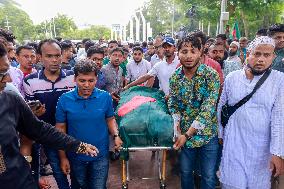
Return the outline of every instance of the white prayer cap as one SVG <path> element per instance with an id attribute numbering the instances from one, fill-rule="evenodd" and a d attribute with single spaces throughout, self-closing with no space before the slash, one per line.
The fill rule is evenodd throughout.
<path id="1" fill-rule="evenodd" d="M 106 43 L 102 43 L 100 46 L 101 48 L 108 47 L 108 44 Z"/>
<path id="2" fill-rule="evenodd" d="M 239 42 L 235 41 L 232 41 L 230 45 L 234 44 L 235 45 L 238 47 L 239 50 L 240 46 Z"/>
<path id="3" fill-rule="evenodd" d="M 122 46 L 127 45 L 128 45 L 128 42 L 127 41 L 123 41 L 122 43 L 121 41 L 121 45 L 124 45 Z"/>
<path id="4" fill-rule="evenodd" d="M 248 52 L 249 51 L 251 52 L 255 50 L 257 46 L 262 45 L 270 45 L 274 47 L 275 49 L 275 42 L 271 37 L 265 36 L 261 36 L 256 38 L 249 44 L 248 48 Z"/>

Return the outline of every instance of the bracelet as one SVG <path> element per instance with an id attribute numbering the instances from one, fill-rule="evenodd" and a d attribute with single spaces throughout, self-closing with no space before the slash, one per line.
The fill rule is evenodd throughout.
<path id="1" fill-rule="evenodd" d="M 87 150 L 87 145 L 89 144 L 82 142 L 81 142 L 76 152 L 77 154 L 81 153 L 79 154 L 85 154 Z"/>
<path id="2" fill-rule="evenodd" d="M 191 139 L 191 135 L 190 137 L 186 132 L 184 135 L 188 141 L 189 140 Z"/>

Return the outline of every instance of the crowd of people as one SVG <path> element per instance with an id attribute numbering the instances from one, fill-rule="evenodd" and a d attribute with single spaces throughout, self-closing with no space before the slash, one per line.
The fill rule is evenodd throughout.
<path id="1" fill-rule="evenodd" d="M 212 38 L 201 31 L 194 31 L 178 41 L 170 36 L 157 36 L 153 41 L 134 44 L 115 40 L 106 41 L 102 39 L 97 42 L 87 38 L 76 44 L 70 40 L 56 39 L 46 39 L 39 42 L 32 42 L 22 45 L 15 44 L 15 36 L 9 31 L 0 28 L 0 97 L 1 101 L 0 114 L 0 188 L 10 186 L 14 188 L 49 188 L 49 183 L 40 177 L 43 169 L 42 156 L 46 156 L 59 189 L 106 189 L 110 155 L 121 148 L 123 142 L 120 138 L 114 112 L 118 105 L 121 92 L 138 85 L 156 88 L 164 92 L 169 110 L 175 121 L 174 127 L 178 132 L 173 148 L 178 151 L 179 173 L 182 189 L 194 189 L 193 173 L 201 175 L 201 189 L 213 189 L 219 180 L 223 189 L 270 189 L 276 177 L 284 173 L 284 24 L 275 24 L 266 29 L 259 29 L 254 39 L 243 38 L 230 40 L 224 33 Z M 20 168 L 33 174 L 28 177 L 21 177 Z M 230 108 L 227 118 L 227 122 L 223 122 L 225 108 Z M 69 173 L 71 182 L 66 179 Z M 19 182 L 12 181 L 19 177 Z"/>

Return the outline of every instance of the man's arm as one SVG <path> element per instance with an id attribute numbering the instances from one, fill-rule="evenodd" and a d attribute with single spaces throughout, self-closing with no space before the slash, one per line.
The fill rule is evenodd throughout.
<path id="1" fill-rule="evenodd" d="M 274 103 L 274 105 L 272 109 L 271 120 L 271 136 L 270 149 L 270 153 L 274 155 L 279 157 L 283 157 L 284 155 L 284 108 L 284 86 L 284 79 L 282 79 L 281 85 L 279 88 L 278 94 Z"/>
<path id="2" fill-rule="evenodd" d="M 131 87 L 139 85 L 146 82 L 147 81 L 151 78 L 155 76 L 148 75 L 150 74 L 146 74 L 140 77 L 136 80 L 132 82 L 126 86 L 124 87 L 124 91 L 125 90 Z"/>
<path id="3" fill-rule="evenodd" d="M 119 134 L 118 127 L 116 121 L 114 117 L 113 104 L 110 96 L 108 96 L 106 97 L 107 105 L 107 109 L 105 115 L 106 120 L 110 134 L 113 136 L 115 145 L 115 149 L 117 149 L 118 150 L 122 144 L 122 141 L 118 135 Z"/>
<path id="4" fill-rule="evenodd" d="M 37 142 L 48 146 L 54 149 L 69 151 L 88 155 L 92 156 L 96 156 L 98 152 L 94 146 L 82 142 L 77 140 L 72 137 L 60 132 L 52 126 L 42 121 L 39 121 L 35 115 L 32 112 L 24 100 L 17 96 L 13 95 L 15 100 L 14 104 L 16 105 L 15 109 L 19 115 L 18 124 L 16 128 L 20 133 Z"/>
<path id="5" fill-rule="evenodd" d="M 60 166 L 64 174 L 67 175 L 70 173 L 70 166 L 69 161 L 66 155 L 65 151 L 61 150 L 59 150 L 60 163 Z M 60 132 L 65 133 L 66 133 L 66 123 L 56 123 L 56 126 L 55 126 Z"/>
<path id="6" fill-rule="evenodd" d="M 223 127 L 221 123 L 221 115 L 222 105 L 223 107 L 226 103 L 228 99 L 227 92 L 228 78 L 226 78 L 223 85 L 223 89 L 218 103 L 217 109 L 217 113 L 218 129 L 218 137 L 219 139 L 223 139 L 224 131 L 223 132 Z"/>
<path id="7" fill-rule="evenodd" d="M 123 142 L 122 141 L 118 135 L 119 134 L 118 129 L 118 127 L 116 121 L 114 117 L 109 117 L 111 118 L 107 118 L 107 123 L 110 134 L 113 136 L 115 146 L 115 150 L 116 148 L 118 151 L 121 146 Z"/>

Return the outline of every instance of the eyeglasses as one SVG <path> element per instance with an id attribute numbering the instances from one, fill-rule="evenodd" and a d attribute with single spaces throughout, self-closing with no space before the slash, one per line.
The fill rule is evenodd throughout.
<path id="1" fill-rule="evenodd" d="M 2 80 L 10 73 L 7 71 L 3 73 L 0 73 L 0 82 L 4 81 Z"/>

